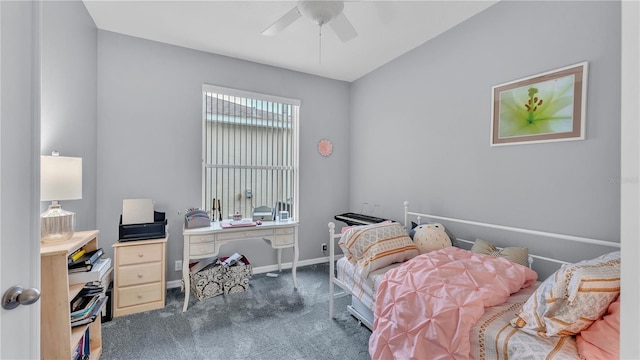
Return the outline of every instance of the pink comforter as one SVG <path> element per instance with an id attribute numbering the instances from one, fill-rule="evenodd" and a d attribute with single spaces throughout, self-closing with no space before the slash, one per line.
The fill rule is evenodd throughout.
<path id="1" fill-rule="evenodd" d="M 513 293 L 533 283 L 537 278 L 537 274 L 526 267 L 512 263 L 507 260 L 479 254 L 453 247 L 420 255 L 410 260 L 406 264 L 388 271 L 378 288 L 375 309 L 374 329 L 369 341 L 369 351 L 373 360 L 384 359 L 468 359 L 470 351 L 470 329 L 484 313 L 484 308 L 501 304 Z"/>

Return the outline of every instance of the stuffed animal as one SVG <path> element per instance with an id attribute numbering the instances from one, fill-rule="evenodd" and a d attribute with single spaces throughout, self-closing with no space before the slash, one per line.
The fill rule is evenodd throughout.
<path id="1" fill-rule="evenodd" d="M 452 245 L 451 240 L 447 234 L 443 225 L 438 223 L 434 223 L 432 224 L 421 224 L 414 228 L 415 234 L 414 232 L 413 240 L 418 249 L 421 254 L 432 251 L 441 249 Z"/>

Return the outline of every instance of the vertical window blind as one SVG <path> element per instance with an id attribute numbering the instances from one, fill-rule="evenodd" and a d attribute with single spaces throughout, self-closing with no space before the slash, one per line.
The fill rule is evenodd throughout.
<path id="1" fill-rule="evenodd" d="M 298 131 L 299 101 L 295 100 L 208 85 L 203 85 L 203 208 L 211 211 L 215 220 L 228 219 L 232 214 L 239 213 L 245 218 L 251 217 L 254 208 L 265 206 L 274 210 L 276 216 L 280 210 L 289 211 L 290 217 L 297 220 L 298 182 Z"/>

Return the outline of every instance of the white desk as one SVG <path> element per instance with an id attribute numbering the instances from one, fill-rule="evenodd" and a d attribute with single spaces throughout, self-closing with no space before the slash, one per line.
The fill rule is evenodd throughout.
<path id="1" fill-rule="evenodd" d="M 298 223 L 293 221 L 273 222 L 265 221 L 260 225 L 248 227 L 222 228 L 219 222 L 212 222 L 210 226 L 192 229 L 183 229 L 184 242 L 183 253 L 182 273 L 185 289 L 185 296 L 183 308 L 183 312 L 187 310 L 190 294 L 190 287 L 189 264 L 190 260 L 207 258 L 218 255 L 221 246 L 230 242 L 259 239 L 263 239 L 274 249 L 278 249 L 278 270 L 281 271 L 281 249 L 293 247 L 294 251 L 292 266 L 293 287 L 297 289 L 296 271 L 299 254 L 298 243 Z"/>

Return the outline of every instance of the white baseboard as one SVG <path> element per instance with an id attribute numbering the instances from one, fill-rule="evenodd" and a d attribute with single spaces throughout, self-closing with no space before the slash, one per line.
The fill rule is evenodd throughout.
<path id="1" fill-rule="evenodd" d="M 320 258 L 310 259 L 306 260 L 298 261 L 297 267 L 306 266 L 329 262 L 329 257 L 322 257 Z M 277 263 L 272 265 L 267 265 L 253 268 L 253 273 L 256 274 L 278 271 L 278 267 Z M 181 287 L 182 279 L 167 281 L 167 289 L 173 288 L 177 288 Z M 282 263 L 282 269 L 290 269 L 293 263 L 289 262 L 287 263 Z M 336 260 L 342 257 L 344 255 L 335 255 Z"/>

